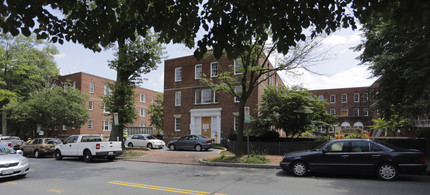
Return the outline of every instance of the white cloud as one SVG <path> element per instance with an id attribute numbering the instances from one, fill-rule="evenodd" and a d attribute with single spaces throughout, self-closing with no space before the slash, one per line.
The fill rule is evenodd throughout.
<path id="1" fill-rule="evenodd" d="M 335 46 L 343 44 L 348 44 L 355 43 L 361 40 L 361 38 L 359 34 L 359 32 L 354 32 L 352 33 L 344 36 L 338 35 L 332 35 L 328 37 L 323 40 L 323 44 L 330 46 Z"/>
<path id="2" fill-rule="evenodd" d="M 60 52 L 61 53 L 59 53 L 55 55 L 53 55 L 54 57 L 54 59 L 61 59 L 67 56 L 65 54 Z"/>
<path id="3" fill-rule="evenodd" d="M 355 66 L 348 70 L 331 75 L 317 75 L 307 72 L 303 70 L 298 71 L 302 74 L 297 76 L 287 75 L 288 76 L 282 75 L 284 82 L 287 86 L 297 85 L 301 85 L 309 90 L 324 89 L 340 88 L 363 87 L 370 86 L 377 78 L 370 78 L 373 74 L 366 68 L 368 67 L 363 65 L 361 66 Z"/>

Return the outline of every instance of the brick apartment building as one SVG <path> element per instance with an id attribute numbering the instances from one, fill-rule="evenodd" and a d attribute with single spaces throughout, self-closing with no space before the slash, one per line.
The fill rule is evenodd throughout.
<path id="1" fill-rule="evenodd" d="M 165 61 L 164 94 L 164 138 L 171 140 L 187 134 L 192 134 L 205 135 L 214 139 L 219 143 L 222 138 L 227 138 L 232 130 L 238 128 L 239 104 L 237 99 L 226 93 L 219 91 L 215 91 L 206 86 L 200 79 L 202 74 L 213 79 L 216 82 L 217 77 L 221 70 L 231 70 L 238 66 L 237 61 L 222 57 L 217 60 L 210 56 L 199 61 L 193 56 L 186 56 Z M 278 75 L 273 75 L 257 88 L 252 93 L 246 104 L 250 111 L 251 116 L 256 117 L 257 115 L 254 111 L 261 99 L 265 86 L 270 85 L 284 85 Z M 239 87 L 235 89 L 241 90 Z"/>
<path id="2" fill-rule="evenodd" d="M 80 128 L 75 128 L 63 126 L 58 128 L 52 134 L 56 135 L 59 137 L 66 137 L 73 134 L 103 134 L 105 138 L 109 136 L 112 128 L 112 116 L 106 116 L 110 113 L 105 112 L 105 104 L 103 103 L 102 96 L 110 91 L 107 89 L 107 83 L 113 83 L 115 81 L 81 72 L 71 74 L 62 76 L 59 77 L 58 82 L 61 83 L 66 81 L 70 82 L 69 87 L 74 87 L 78 89 L 83 93 L 88 94 L 89 98 L 86 104 L 89 112 L 90 118 L 87 123 Z M 149 105 L 154 104 L 156 96 L 161 93 L 151 90 L 138 87 L 134 88 L 135 98 L 135 107 L 138 114 L 137 119 L 129 126 L 138 127 L 145 127 L 150 125 L 149 116 L 147 112 Z"/>
<path id="3" fill-rule="evenodd" d="M 369 91 L 370 87 L 358 87 L 354 88 L 327 89 L 317 90 L 310 90 L 310 92 L 317 96 L 320 100 L 326 100 L 329 104 L 325 106 L 328 113 L 338 116 L 337 123 L 334 128 L 324 129 L 320 128 L 321 133 L 335 133 L 335 131 L 339 131 L 343 128 L 359 128 L 365 130 L 369 130 L 372 123 L 372 119 L 376 119 L 377 117 L 371 109 L 371 104 L 369 100 Z"/>

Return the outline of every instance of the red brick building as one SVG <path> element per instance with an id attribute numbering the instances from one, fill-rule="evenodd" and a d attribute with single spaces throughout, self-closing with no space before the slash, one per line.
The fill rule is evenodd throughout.
<path id="1" fill-rule="evenodd" d="M 238 65 L 235 60 L 230 60 L 226 57 L 222 57 L 217 60 L 210 56 L 199 61 L 193 56 L 186 56 L 165 61 L 164 94 L 164 137 L 169 140 L 174 139 L 187 134 L 201 134 L 215 139 L 218 144 L 222 138 L 227 138 L 232 130 L 238 128 L 239 104 L 238 100 L 230 95 L 220 91 L 215 91 L 206 86 L 200 79 L 202 74 L 205 74 L 207 78 L 212 78 L 216 83 L 217 77 L 221 70 L 231 70 Z M 257 115 L 254 111 L 261 99 L 265 86 L 270 85 L 284 85 L 278 75 L 273 75 L 257 88 L 252 93 L 246 104 L 250 111 L 251 116 L 256 117 Z M 238 87 L 237 90 L 242 90 Z"/>
<path id="2" fill-rule="evenodd" d="M 328 113 L 338 116 L 337 123 L 334 128 L 326 129 L 319 129 L 323 133 L 334 133 L 336 128 L 336 131 L 340 131 L 341 128 L 358 128 L 366 130 L 370 129 L 369 125 L 372 125 L 372 119 L 376 119 L 377 116 L 371 110 L 371 104 L 369 100 L 369 91 L 370 87 L 358 87 L 354 88 L 327 89 L 317 90 L 310 90 L 310 92 L 317 96 L 320 100 L 326 100 L 329 104 L 325 106 Z"/>
<path id="3" fill-rule="evenodd" d="M 58 128 L 53 134 L 59 137 L 66 137 L 72 134 L 102 134 L 106 137 L 108 137 L 112 128 L 112 116 L 108 116 L 108 114 L 105 110 L 105 104 L 103 103 L 102 96 L 110 91 L 107 89 L 107 83 L 113 83 L 115 81 L 81 72 L 77 73 L 61 76 L 60 75 L 58 82 L 62 83 L 66 81 L 70 83 L 68 87 L 74 87 L 78 89 L 83 93 L 88 94 L 89 98 L 86 104 L 89 112 L 90 118 L 87 123 L 80 128 L 75 128 L 63 126 Z M 139 127 L 143 127 L 150 126 L 149 115 L 147 112 L 150 104 L 154 104 L 156 96 L 161 93 L 154 91 L 138 87 L 134 89 L 135 97 L 135 104 L 136 112 L 138 113 L 137 118 L 130 126 Z"/>

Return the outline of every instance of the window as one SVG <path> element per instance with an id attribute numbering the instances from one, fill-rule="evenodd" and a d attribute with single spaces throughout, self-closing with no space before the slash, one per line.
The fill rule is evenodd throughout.
<path id="1" fill-rule="evenodd" d="M 369 116 L 369 112 L 368 108 L 364 108 L 363 111 L 363 115 L 365 116 Z"/>
<path id="2" fill-rule="evenodd" d="M 329 133 L 334 133 L 335 132 L 335 128 L 333 127 L 329 127 Z"/>
<path id="3" fill-rule="evenodd" d="M 202 65 L 200 64 L 196 65 L 195 66 L 195 78 L 196 80 L 201 78 L 202 70 Z"/>
<path id="4" fill-rule="evenodd" d="M 234 90 L 237 95 L 240 95 L 237 93 L 242 91 L 242 87 L 235 87 L 235 89 Z M 239 102 L 239 98 L 235 96 L 234 98 L 234 102 Z"/>
<path id="5" fill-rule="evenodd" d="M 202 91 L 202 102 L 200 103 L 204 104 L 211 103 L 211 89 L 205 89 L 203 90 Z"/>
<path id="6" fill-rule="evenodd" d="M 140 122 L 139 127 L 146 127 L 146 124 L 145 123 L 141 123 Z"/>
<path id="7" fill-rule="evenodd" d="M 324 96 L 323 95 L 319 95 L 318 98 L 320 100 L 324 100 Z"/>
<path id="8" fill-rule="evenodd" d="M 63 126 L 62 130 L 65 131 L 67 131 L 66 125 L 63 125 Z"/>
<path id="9" fill-rule="evenodd" d="M 104 86 L 104 96 L 108 96 L 112 95 L 112 91 L 111 90 L 108 86 Z"/>
<path id="10" fill-rule="evenodd" d="M 181 92 L 176 92 L 175 95 L 175 106 L 181 106 Z"/>
<path id="11" fill-rule="evenodd" d="M 94 82 L 89 82 L 89 93 L 94 93 Z"/>
<path id="12" fill-rule="evenodd" d="M 218 91 L 214 91 L 214 103 L 218 103 L 218 95 L 219 97 Z"/>
<path id="13" fill-rule="evenodd" d="M 182 80 L 182 68 L 180 67 L 176 68 L 175 69 L 175 82 L 178 82 Z"/>
<path id="14" fill-rule="evenodd" d="M 88 123 L 88 129 L 91 130 L 93 129 L 93 120 L 89 120 Z"/>
<path id="15" fill-rule="evenodd" d="M 195 99 L 194 103 L 197 104 L 201 103 L 200 102 L 200 90 L 195 90 Z"/>
<path id="16" fill-rule="evenodd" d="M 341 141 L 343 142 L 336 142 L 327 147 L 326 150 L 329 152 L 348 152 L 349 142 L 345 142 Z"/>
<path id="17" fill-rule="evenodd" d="M 336 102 L 336 96 L 334 95 L 330 95 L 330 103 L 332 103 L 332 104 Z"/>
<path id="18" fill-rule="evenodd" d="M 218 75 L 218 62 L 212 62 L 211 65 L 211 77 L 217 77 Z"/>
<path id="19" fill-rule="evenodd" d="M 360 97 L 359 93 L 355 93 L 354 96 L 354 102 L 356 103 L 360 102 L 360 98 L 359 95 Z"/>
<path id="20" fill-rule="evenodd" d="M 354 116 L 359 116 L 359 108 L 354 108 Z"/>
<path id="21" fill-rule="evenodd" d="M 107 103 L 103 103 L 103 113 L 108 113 L 107 108 L 108 110 L 108 108 L 106 104 Z"/>
<path id="22" fill-rule="evenodd" d="M 335 109 L 330 109 L 330 114 L 335 115 L 336 114 Z"/>
<path id="23" fill-rule="evenodd" d="M 93 101 L 89 101 L 89 110 L 93 110 L 94 108 L 94 102 Z"/>
<path id="24" fill-rule="evenodd" d="M 146 103 L 146 94 L 140 94 L 140 102 Z"/>
<path id="25" fill-rule="evenodd" d="M 363 102 L 367 102 L 368 100 L 368 93 L 364 93 L 363 96 Z"/>
<path id="26" fill-rule="evenodd" d="M 234 119 L 234 130 L 237 130 L 238 129 L 239 121 L 239 116 L 236 116 L 235 114 Z"/>
<path id="27" fill-rule="evenodd" d="M 76 81 L 72 81 L 72 87 L 75 88 L 76 88 Z"/>
<path id="28" fill-rule="evenodd" d="M 234 62 L 234 75 L 242 74 L 243 73 L 239 70 L 242 68 L 242 61 L 240 59 L 236 59 Z"/>
<path id="29" fill-rule="evenodd" d="M 140 108 L 140 112 L 139 112 L 141 117 L 146 117 L 146 112 L 144 108 Z"/>
<path id="30" fill-rule="evenodd" d="M 154 96 L 151 96 L 151 104 L 155 103 L 154 102 Z"/>
<path id="31" fill-rule="evenodd" d="M 110 131 L 111 129 L 111 122 L 109 121 L 103 121 L 102 130 L 105 131 Z"/>
<path id="32" fill-rule="evenodd" d="M 360 141 L 354 141 L 352 142 L 351 143 L 351 152 L 369 152 L 370 144 L 370 142 Z"/>
<path id="33" fill-rule="evenodd" d="M 343 117 L 348 116 L 348 109 L 341 109 L 340 117 L 341 116 Z"/>
<path id="34" fill-rule="evenodd" d="M 342 96 L 342 101 L 341 99 L 342 103 L 347 103 L 347 94 L 342 94 L 341 98 Z"/>
<path id="35" fill-rule="evenodd" d="M 318 130 L 322 133 L 326 133 L 326 129 L 324 127 L 320 126 L 319 125 Z"/>
<path id="36" fill-rule="evenodd" d="M 175 117 L 175 131 L 181 131 L 181 118 L 179 117 Z"/>

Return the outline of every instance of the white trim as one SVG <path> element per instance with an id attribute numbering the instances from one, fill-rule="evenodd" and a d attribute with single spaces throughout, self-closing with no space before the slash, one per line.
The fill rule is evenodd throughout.
<path id="1" fill-rule="evenodd" d="M 175 70 L 174 74 L 176 75 L 174 75 L 175 81 L 175 82 L 179 82 L 182 81 L 182 67 L 176 67 Z M 177 74 L 178 72 L 176 71 L 179 71 L 180 74 L 179 75 Z"/>
<path id="2" fill-rule="evenodd" d="M 342 94 L 341 97 L 341 102 L 343 103 L 347 103 L 347 94 Z M 345 102 L 344 99 L 344 95 L 345 97 Z"/>
<path id="3" fill-rule="evenodd" d="M 201 133 L 201 118 L 204 117 L 211 117 L 211 138 L 216 138 L 216 142 L 220 144 L 221 138 L 221 114 L 222 108 L 210 108 L 206 109 L 190 109 L 190 134 L 195 134 L 200 135 Z M 217 135 L 217 137 L 214 136 Z"/>
<path id="4" fill-rule="evenodd" d="M 211 62 L 210 68 L 211 76 L 212 77 L 218 77 L 219 69 L 219 63 L 217 62 Z M 216 64 L 217 66 L 217 70 L 216 68 L 217 72 L 215 76 L 213 73 L 213 64 Z"/>
<path id="5" fill-rule="evenodd" d="M 354 103 L 359 103 L 360 101 L 360 94 L 358 93 L 354 93 Z"/>
<path id="6" fill-rule="evenodd" d="M 195 80 L 199 80 L 201 77 L 202 72 L 203 72 L 202 68 L 202 64 L 198 64 L 196 65 L 195 66 Z M 198 72 L 197 71 L 198 67 L 200 67 L 200 71 L 199 74 L 197 74 Z"/>

